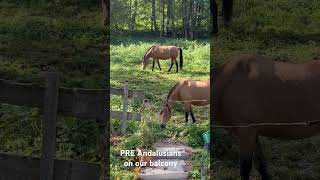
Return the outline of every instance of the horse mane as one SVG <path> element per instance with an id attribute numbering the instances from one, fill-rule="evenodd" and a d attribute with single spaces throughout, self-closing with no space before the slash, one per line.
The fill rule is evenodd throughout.
<path id="1" fill-rule="evenodd" d="M 168 100 L 170 96 L 173 92 L 178 86 L 180 83 L 181 82 L 177 82 L 170 90 L 167 96 L 167 100 Z"/>
<path id="2" fill-rule="evenodd" d="M 144 59 L 146 55 L 147 55 L 149 51 L 153 49 L 156 45 L 154 45 L 150 47 L 146 52 L 143 57 L 143 59 Z"/>

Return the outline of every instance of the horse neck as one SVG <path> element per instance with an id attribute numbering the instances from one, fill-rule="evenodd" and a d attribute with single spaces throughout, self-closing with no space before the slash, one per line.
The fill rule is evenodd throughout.
<path id="1" fill-rule="evenodd" d="M 167 101 L 167 103 L 170 109 L 172 109 L 175 103 L 175 101 L 179 100 L 178 97 L 177 89 L 175 89 L 168 98 Z"/>
<path id="2" fill-rule="evenodd" d="M 144 59 L 146 60 L 144 61 L 148 61 L 150 59 L 151 53 L 152 52 L 147 52 L 145 55 Z"/>
<path id="3" fill-rule="evenodd" d="M 151 49 L 147 52 L 146 53 L 144 57 L 144 60 L 147 61 L 152 57 L 154 48 L 153 46 L 152 48 L 149 48 Z"/>

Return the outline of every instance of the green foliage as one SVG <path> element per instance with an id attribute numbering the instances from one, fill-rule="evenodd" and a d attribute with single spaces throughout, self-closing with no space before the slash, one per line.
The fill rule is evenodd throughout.
<path id="1" fill-rule="evenodd" d="M 159 36 L 159 32 L 152 32 L 151 29 L 152 5 L 152 1 L 138 0 L 110 0 L 110 12 L 111 30 L 114 32 L 119 33 L 136 35 L 138 33 L 142 33 L 141 35 L 145 36 L 147 34 L 153 36 Z M 190 16 L 192 16 L 194 20 L 195 29 L 195 37 L 208 37 L 208 33 L 210 24 L 210 17 L 209 10 L 210 4 L 209 0 L 187 0 L 186 5 L 188 14 L 184 15 L 189 17 L 188 26 L 191 26 Z M 183 27 L 183 20 L 184 16 L 182 7 L 182 0 L 173 1 L 173 11 L 175 22 L 175 32 L 178 37 L 185 37 Z M 155 0 L 155 17 L 158 31 L 162 30 L 161 29 L 161 21 L 163 16 L 162 11 L 162 6 L 165 2 L 164 17 L 165 18 L 164 25 L 166 30 L 167 9 L 167 5 L 169 1 Z M 190 3 L 193 2 L 193 9 L 191 14 L 190 10 Z M 170 23 L 170 29 L 171 27 L 171 21 Z"/>

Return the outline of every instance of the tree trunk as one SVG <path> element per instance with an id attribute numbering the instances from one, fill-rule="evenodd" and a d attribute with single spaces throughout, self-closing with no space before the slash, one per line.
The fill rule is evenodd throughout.
<path id="1" fill-rule="evenodd" d="M 108 9 L 109 9 L 107 4 L 107 0 L 101 0 L 102 14 L 102 22 L 104 26 L 107 26 L 108 24 L 109 14 Z"/>
<path id="2" fill-rule="evenodd" d="M 165 10 L 164 12 L 165 8 L 165 0 L 161 0 L 162 10 L 162 14 L 161 25 L 161 29 L 160 36 L 162 37 L 164 33 L 164 28 L 165 14 Z"/>
<path id="3" fill-rule="evenodd" d="M 134 9 L 132 15 L 132 19 L 131 17 L 132 21 L 131 20 L 132 24 L 132 31 L 136 30 L 135 29 L 136 21 L 136 14 L 138 6 L 138 4 L 137 0 L 134 0 Z"/>
<path id="4" fill-rule="evenodd" d="M 171 3 L 170 1 L 172 0 L 167 0 L 167 18 L 166 27 L 166 31 L 165 35 L 168 36 L 169 34 L 170 21 L 171 11 L 170 13 L 171 9 L 171 5 L 170 7 Z"/>
<path id="5" fill-rule="evenodd" d="M 183 8 L 183 12 L 184 28 L 184 34 L 185 38 L 188 38 L 189 24 L 188 11 L 187 0 L 182 0 Z"/>
<path id="6" fill-rule="evenodd" d="M 186 0 L 182 0 L 181 4 L 182 6 L 182 15 L 183 25 L 184 37 L 186 38 L 188 37 L 187 26 L 187 19 L 186 4 Z"/>
<path id="7" fill-rule="evenodd" d="M 194 39 L 194 16 L 195 18 L 194 11 L 194 0 L 190 0 L 189 12 L 190 26 L 189 34 L 191 39 Z"/>
<path id="8" fill-rule="evenodd" d="M 129 10 L 130 18 L 132 18 L 132 0 L 130 0 L 129 3 Z M 132 30 L 133 29 L 133 25 L 131 20 L 129 23 L 129 30 Z"/>
<path id="9" fill-rule="evenodd" d="M 171 29 L 172 37 L 173 37 L 177 36 L 175 34 L 175 16 L 174 12 L 175 14 L 174 7 L 175 1 L 174 0 L 170 0 L 171 11 L 170 9 L 171 14 L 170 12 L 171 16 L 170 15 L 171 19 Z"/>
<path id="10" fill-rule="evenodd" d="M 156 22 L 156 0 L 152 0 L 152 8 L 151 23 L 151 31 L 158 31 L 158 30 Z"/>
<path id="11" fill-rule="evenodd" d="M 219 33 L 218 32 L 218 17 L 217 8 L 217 4 L 215 0 L 210 0 L 210 9 L 212 21 L 212 28 L 211 35 Z"/>
<path id="12" fill-rule="evenodd" d="M 200 11 L 202 10 L 201 5 L 200 3 L 197 3 L 197 25 L 195 26 L 200 27 L 201 27 L 201 20 L 202 20 L 201 16 L 198 15 L 203 13 Z"/>

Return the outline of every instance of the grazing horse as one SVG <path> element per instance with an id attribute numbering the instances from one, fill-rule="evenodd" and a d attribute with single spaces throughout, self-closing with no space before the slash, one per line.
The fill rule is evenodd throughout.
<path id="1" fill-rule="evenodd" d="M 208 105 L 210 102 L 210 82 L 209 80 L 201 81 L 189 80 L 185 80 L 175 84 L 168 93 L 167 98 L 164 104 L 160 113 L 160 123 L 161 127 L 165 128 L 166 124 L 170 118 L 171 117 L 171 113 L 175 102 L 181 102 L 184 108 L 185 112 L 185 118 L 186 122 L 188 122 L 188 118 L 189 114 L 189 112 L 194 123 L 195 122 L 196 122 L 192 109 L 191 105 L 200 106 Z"/>
<path id="2" fill-rule="evenodd" d="M 296 64 L 280 62 L 276 62 L 266 57 L 245 54 L 231 57 L 222 66 L 218 67 L 214 72 L 213 104 L 213 111 L 217 122 L 225 126 L 238 137 L 240 148 L 240 174 L 242 180 L 248 180 L 252 165 L 252 159 L 255 158 L 255 165 L 263 180 L 270 179 L 267 170 L 264 158 L 259 141 L 259 136 L 271 137 L 285 139 L 300 139 L 313 136 L 320 132 L 320 67 L 320 61 L 310 61 L 300 64 Z"/>
<path id="3" fill-rule="evenodd" d="M 168 71 L 170 72 L 173 65 L 175 62 L 176 68 L 176 72 L 178 72 L 178 63 L 176 59 L 178 55 L 179 50 L 180 51 L 180 55 L 179 53 L 180 59 L 180 69 L 182 69 L 183 65 L 183 61 L 182 48 L 174 46 L 164 46 L 154 45 L 147 50 L 143 57 L 142 62 L 143 69 L 144 71 L 150 58 L 153 58 L 152 72 L 154 69 L 154 65 L 156 60 L 158 65 L 158 66 L 161 71 L 159 60 L 164 60 L 171 59 L 171 65 Z"/>
<path id="4" fill-rule="evenodd" d="M 233 10 L 233 0 L 223 0 L 222 3 L 222 10 L 223 14 L 224 24 L 226 27 L 229 26 L 230 23 L 232 18 Z M 212 20 L 213 28 L 211 33 L 214 34 L 218 33 L 218 14 L 217 9 L 218 11 L 216 0 L 210 0 L 210 11 L 212 16 Z"/>

